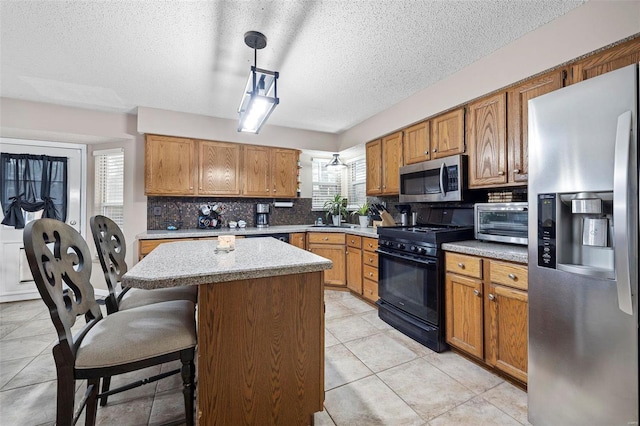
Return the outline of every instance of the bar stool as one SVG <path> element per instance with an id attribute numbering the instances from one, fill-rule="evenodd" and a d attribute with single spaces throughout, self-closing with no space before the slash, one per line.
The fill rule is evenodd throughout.
<path id="1" fill-rule="evenodd" d="M 186 423 L 193 426 L 196 331 L 194 303 L 185 299 L 152 304 L 121 311 L 104 317 L 96 300 L 93 287 L 90 283 L 91 269 L 91 254 L 85 241 L 77 231 L 62 222 L 52 219 L 40 219 L 27 224 L 23 236 L 25 250 L 31 272 L 39 292 L 48 309 L 58 335 L 58 342 L 52 350 L 57 372 L 57 401 L 56 424 L 61 425 L 76 424 L 82 410 L 86 407 L 85 425 L 95 425 L 98 399 L 107 395 L 97 393 L 101 379 L 180 359 Z M 78 410 L 74 414 L 75 379 L 87 379 L 87 388 Z M 108 396 L 166 377 L 175 372 L 168 372 L 109 391 Z M 80 316 L 85 316 L 86 324 L 74 335 L 70 329 Z"/>

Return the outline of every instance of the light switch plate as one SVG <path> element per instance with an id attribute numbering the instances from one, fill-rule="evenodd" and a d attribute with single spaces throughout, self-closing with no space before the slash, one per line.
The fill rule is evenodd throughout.
<path id="1" fill-rule="evenodd" d="M 160 207 L 154 207 L 153 210 L 153 214 L 156 216 L 161 216 L 162 214 L 162 208 Z"/>

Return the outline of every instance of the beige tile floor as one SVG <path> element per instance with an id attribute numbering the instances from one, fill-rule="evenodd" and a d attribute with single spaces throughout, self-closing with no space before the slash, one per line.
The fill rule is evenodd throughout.
<path id="1" fill-rule="evenodd" d="M 526 393 L 471 362 L 451 352 L 435 353 L 405 336 L 380 320 L 372 306 L 345 292 L 326 290 L 325 351 L 325 410 L 315 415 L 315 425 L 430 425 L 528 425 Z M 0 425 L 51 425 L 55 419 L 55 372 L 51 350 L 56 338 L 48 313 L 41 300 L 0 304 Z M 102 425 L 156 425 L 180 419 L 183 408 L 180 377 L 174 377 L 113 396 L 106 407 L 99 408 L 97 424 Z M 147 377 L 161 369 L 156 369 L 113 379 L 114 386 L 129 381 L 135 376 Z M 82 397 L 83 383 L 78 383 L 77 399 Z M 175 365 L 163 365 L 162 369 L 175 368 Z"/>

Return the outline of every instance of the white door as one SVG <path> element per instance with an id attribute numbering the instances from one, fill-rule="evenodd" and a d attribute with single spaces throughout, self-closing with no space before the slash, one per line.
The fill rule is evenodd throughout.
<path id="1" fill-rule="evenodd" d="M 68 158 L 68 209 L 66 223 L 72 226 L 84 236 L 84 221 L 86 209 L 86 149 L 86 145 L 40 141 L 0 138 L 0 152 L 6 153 L 62 156 Z M 23 246 L 23 230 L 3 225 L 0 225 L 0 278 L 0 302 L 38 298 L 40 297 L 30 272 Z M 26 220 L 33 220 L 33 214 L 29 214 Z M 0 218 L 4 217 L 4 211 L 0 212 Z M 2 211 L 7 207 L 2 206 Z"/>

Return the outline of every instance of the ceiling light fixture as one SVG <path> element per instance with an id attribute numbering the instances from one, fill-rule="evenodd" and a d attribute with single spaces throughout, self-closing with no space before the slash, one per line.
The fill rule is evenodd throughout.
<path id="1" fill-rule="evenodd" d="M 257 68 L 257 50 L 265 47 L 267 43 L 266 37 L 262 34 L 256 31 L 250 31 L 245 33 L 244 38 L 245 43 L 250 47 L 254 49 L 254 64 L 251 68 L 250 74 L 242 97 L 241 103 L 238 109 L 239 117 L 239 122 L 238 131 L 251 132 L 257 134 L 272 112 L 279 103 L 279 99 L 277 96 L 277 80 L 280 74 L 276 71 L 270 71 Z"/>
<path id="2" fill-rule="evenodd" d="M 339 154 L 333 154 L 333 159 L 324 166 L 328 168 L 328 169 L 332 169 L 334 170 L 342 168 L 348 166 L 339 158 Z"/>

